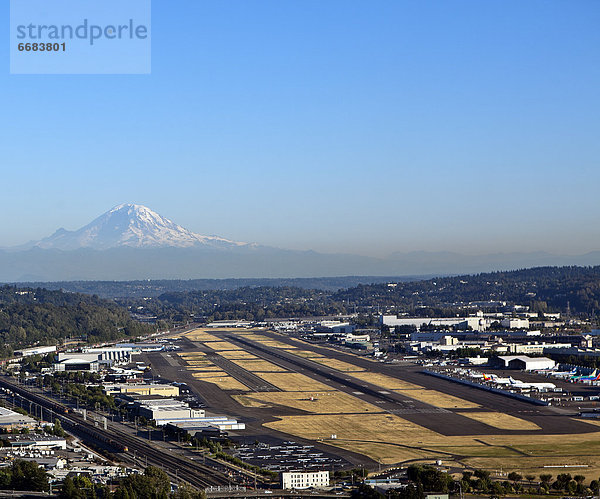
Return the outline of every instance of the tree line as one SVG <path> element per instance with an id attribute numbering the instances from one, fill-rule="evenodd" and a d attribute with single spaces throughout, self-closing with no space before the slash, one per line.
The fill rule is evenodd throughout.
<path id="1" fill-rule="evenodd" d="M 33 345 L 49 345 L 60 344 L 62 340 L 71 338 L 93 343 L 113 340 L 125 336 L 133 337 L 152 332 L 155 328 L 132 319 L 127 309 L 113 302 L 93 296 L 59 291 L 51 291 L 40 288 L 18 288 L 14 286 L 1 286 L 0 291 L 0 357 L 11 356 L 14 350 Z"/>

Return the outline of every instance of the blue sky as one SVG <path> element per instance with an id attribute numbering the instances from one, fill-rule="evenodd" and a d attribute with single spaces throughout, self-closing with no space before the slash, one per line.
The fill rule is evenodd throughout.
<path id="1" fill-rule="evenodd" d="M 544 250 L 557 253 L 580 253 L 600 248 L 598 186 L 600 182 L 600 3 L 596 0 L 454 0 L 422 1 L 252 0 L 248 1 L 154 0 L 152 7 L 152 75 L 9 75 L 8 22 L 0 27 L 6 45 L 2 49 L 0 145 L 3 187 L 0 199 L 1 247 L 47 236 L 60 226 L 74 230 L 121 202 L 141 203 L 194 231 L 281 247 L 379 255 L 395 251 L 452 250 L 468 253 Z M 9 4 L 2 3 L 2 12 L 8 21 Z"/>

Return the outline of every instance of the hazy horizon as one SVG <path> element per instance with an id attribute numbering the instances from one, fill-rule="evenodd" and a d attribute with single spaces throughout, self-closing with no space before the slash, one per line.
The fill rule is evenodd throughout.
<path id="1" fill-rule="evenodd" d="M 153 2 L 151 75 L 3 75 L 2 151 L 5 190 L 0 201 L 1 247 L 10 247 L 49 236 L 59 228 L 78 229 L 119 203 L 140 203 L 194 232 L 280 248 L 383 257 L 395 252 L 447 251 L 470 255 L 540 251 L 560 255 L 579 255 L 600 249 L 600 231 L 595 229 L 600 213 L 596 190 L 599 181 L 600 47 L 600 4 L 596 2 L 465 0 L 426 3 L 390 0 L 371 4 L 355 1 L 329 1 L 232 3 L 184 1 L 176 5 Z M 5 45 L 2 55 L 8 68 L 9 50 Z M 8 26 L 2 25 L 0 32 L 8 37 Z M 8 18 L 8 3 L 1 8 Z"/>

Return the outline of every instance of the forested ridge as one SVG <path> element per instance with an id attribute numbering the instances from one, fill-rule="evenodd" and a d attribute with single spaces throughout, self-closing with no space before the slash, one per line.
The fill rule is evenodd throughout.
<path id="1" fill-rule="evenodd" d="M 86 294 L 9 286 L 0 287 L 0 356 L 9 355 L 16 349 L 37 344 L 56 344 L 67 338 L 82 339 L 92 343 L 148 333 L 156 328 L 131 319 L 131 313 L 174 324 L 196 321 L 231 320 L 262 320 L 278 317 L 304 317 L 359 313 L 358 324 L 374 324 L 377 313 L 406 313 L 422 316 L 460 313 L 465 308 L 485 308 L 485 304 L 467 305 L 471 302 L 495 301 L 527 305 L 540 312 L 564 312 L 568 309 L 572 315 L 596 317 L 600 315 L 600 267 L 541 267 L 529 269 L 414 281 L 360 285 L 337 291 L 304 288 L 289 286 L 249 286 L 227 290 L 203 290 L 168 292 L 156 297 L 139 298 L 135 297 L 113 301 Z"/>
<path id="2" fill-rule="evenodd" d="M 455 314 L 472 302 L 494 301 L 525 305 L 538 312 L 564 312 L 568 309 L 572 315 L 596 316 L 600 315 L 600 267 L 540 267 L 530 269 L 431 279 L 427 280 L 360 285 L 339 291 L 330 291 L 292 287 L 249 286 L 231 290 L 184 291 L 165 293 L 155 298 L 144 300 L 123 300 L 130 307 L 169 321 L 238 319 L 261 320 L 276 317 L 318 316 L 354 313 L 373 315 L 380 312 L 400 312 L 422 316 L 434 314 Z M 479 308 L 486 308 L 486 304 L 478 304 Z"/>
<path id="3" fill-rule="evenodd" d="M 503 301 L 525 305 L 532 305 L 544 308 L 548 311 L 565 311 L 569 306 L 571 313 L 597 315 L 600 311 L 600 266 L 592 267 L 543 267 L 505 272 L 496 272 L 401 283 L 391 286 L 387 284 L 361 285 L 334 294 L 332 298 L 344 301 L 359 302 L 363 305 L 371 305 L 382 306 L 391 305 L 408 309 L 416 307 L 454 307 L 471 302 L 484 301 Z"/>
<path id="4" fill-rule="evenodd" d="M 58 344 L 64 338 L 82 339 L 92 343 L 115 339 L 125 336 L 135 336 L 152 331 L 154 328 L 132 320 L 127 310 L 113 302 L 90 295 L 57 291 L 50 291 L 40 288 L 18 288 L 14 286 L 1 286 L 0 291 L 0 355 L 4 356 L 9 355 L 16 349 L 37 344 Z"/>

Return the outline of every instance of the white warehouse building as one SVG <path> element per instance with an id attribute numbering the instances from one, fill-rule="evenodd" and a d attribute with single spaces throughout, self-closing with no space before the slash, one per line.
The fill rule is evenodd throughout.
<path id="1" fill-rule="evenodd" d="M 280 483 L 282 489 L 307 489 L 311 487 L 318 488 L 328 487 L 330 484 L 330 480 L 329 471 L 316 471 L 312 472 L 292 471 L 287 472 L 282 472 L 280 475 Z"/>
<path id="2" fill-rule="evenodd" d="M 471 317 L 437 318 L 419 317 L 421 318 L 407 318 L 403 317 L 399 318 L 394 315 L 384 315 L 380 316 L 380 323 L 389 327 L 404 326 L 415 326 L 418 331 L 423 324 L 430 326 L 449 326 L 467 330 L 468 327 L 475 331 L 485 331 L 490 323 L 489 319 L 484 318 L 482 314 L 478 314 L 477 316 Z"/>
<path id="3" fill-rule="evenodd" d="M 155 420 L 157 425 L 161 426 L 176 421 L 186 420 L 205 417 L 205 411 L 201 409 L 194 409 L 185 403 L 174 399 L 153 399 L 136 402 L 139 415 L 144 417 L 149 420 Z"/>
<path id="4" fill-rule="evenodd" d="M 14 352 L 16 356 L 26 357 L 36 355 L 43 355 L 56 352 L 57 348 L 56 346 L 40 346 L 42 347 L 25 348 L 27 349 L 17 350 Z"/>
<path id="5" fill-rule="evenodd" d="M 495 359 L 495 362 L 499 367 L 507 369 L 532 370 L 551 369 L 555 367 L 556 363 L 554 360 L 544 357 L 529 357 L 525 355 L 521 355 L 517 356 L 500 356 Z"/>
<path id="6" fill-rule="evenodd" d="M 525 318 L 506 318 L 501 320 L 501 326 L 510 329 L 529 329 L 530 326 L 529 319 Z"/>

